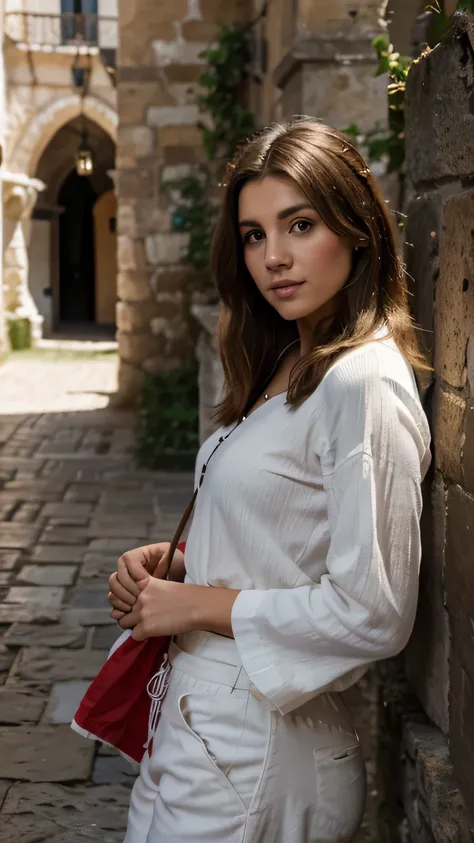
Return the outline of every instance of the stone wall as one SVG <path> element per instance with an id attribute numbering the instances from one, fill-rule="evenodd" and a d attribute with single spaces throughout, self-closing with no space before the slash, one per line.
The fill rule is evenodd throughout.
<path id="1" fill-rule="evenodd" d="M 119 400 L 126 404 L 136 399 L 145 373 L 177 369 L 192 358 L 198 331 L 196 322 L 190 315 L 190 303 L 183 291 L 187 271 L 179 262 L 186 247 L 186 235 L 172 229 L 167 192 L 162 187 L 163 181 L 177 178 L 202 159 L 201 134 L 197 126 L 199 117 L 196 98 L 203 62 L 199 55 L 209 44 L 216 32 L 217 22 L 247 19 L 247 0 L 135 0 L 121 0 L 119 11 L 120 25 L 120 43 L 118 65 L 118 96 L 119 128 L 116 165 L 118 202 L 118 306 L 117 313 L 118 339 L 121 362 L 119 378 Z"/>
<path id="2" fill-rule="evenodd" d="M 472 571 L 474 512 L 474 189 L 474 113 L 474 30 L 472 20 L 458 16 L 457 31 L 414 65 L 409 75 L 407 91 L 407 164 L 411 198 L 408 209 L 407 268 L 413 279 L 414 311 L 424 330 L 434 370 L 429 410 L 434 438 L 434 465 L 425 486 L 420 604 L 416 626 L 405 659 L 405 671 L 395 676 L 393 664 L 384 674 L 385 703 L 381 745 L 386 757 L 380 767 L 386 774 L 386 839 L 398 843 L 465 843 L 474 839 L 474 652 L 472 645 L 474 606 Z M 383 741 L 383 733 L 391 735 L 390 745 Z M 394 776 L 393 758 L 399 758 Z"/>

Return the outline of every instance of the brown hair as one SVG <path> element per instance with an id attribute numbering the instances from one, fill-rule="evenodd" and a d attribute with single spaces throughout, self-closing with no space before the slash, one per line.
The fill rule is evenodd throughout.
<path id="1" fill-rule="evenodd" d="M 212 244 L 211 262 L 222 305 L 217 332 L 225 379 L 224 398 L 212 413 L 214 421 L 227 427 L 247 411 L 264 388 L 279 354 L 289 342 L 300 337 L 296 322 L 283 319 L 261 294 L 246 267 L 238 224 L 238 202 L 241 189 L 249 181 L 269 175 L 290 177 L 304 193 L 328 227 L 339 235 L 365 243 L 364 247 L 354 252 L 352 270 L 339 296 L 339 306 L 335 317 L 320 323 L 314 331 L 312 351 L 293 366 L 286 402 L 298 407 L 316 388 L 329 367 L 339 355 L 370 340 L 376 330 L 385 324 L 401 351 L 416 370 L 429 369 L 418 347 L 415 327 L 409 312 L 406 281 L 396 249 L 385 203 L 363 158 L 344 134 L 309 118 L 297 118 L 288 123 L 272 125 L 250 141 L 230 165 L 226 188 Z"/>

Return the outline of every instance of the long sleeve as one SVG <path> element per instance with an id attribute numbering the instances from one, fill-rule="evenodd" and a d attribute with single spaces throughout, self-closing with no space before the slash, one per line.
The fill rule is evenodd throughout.
<path id="1" fill-rule="evenodd" d="M 426 422 L 414 389 L 411 372 L 403 384 L 380 373 L 377 355 L 369 351 L 349 356 L 329 372 L 319 388 L 320 401 L 314 414 L 314 451 L 319 461 L 326 498 L 330 541 L 325 571 L 319 583 L 303 584 L 288 589 L 244 590 L 237 596 L 232 615 L 233 632 L 245 669 L 253 685 L 283 714 L 295 709 L 348 674 L 361 675 L 371 662 L 395 655 L 404 648 L 413 628 L 417 603 L 419 566 L 421 554 L 419 520 L 421 513 L 421 481 L 429 463 Z"/>

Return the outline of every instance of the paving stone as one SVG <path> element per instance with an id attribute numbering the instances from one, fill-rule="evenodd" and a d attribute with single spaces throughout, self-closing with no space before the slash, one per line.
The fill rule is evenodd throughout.
<path id="1" fill-rule="evenodd" d="M 0 546 L 3 548 L 13 548 L 24 549 L 32 546 L 37 540 L 39 533 L 38 527 L 21 524 L 6 523 L 2 522 L 0 525 Z"/>
<path id="2" fill-rule="evenodd" d="M 0 491 L 0 504 L 5 502 L 5 503 L 21 501 L 31 501 L 47 502 L 60 501 L 62 494 L 61 489 L 53 490 L 30 488 L 24 488 L 22 489 L 13 489 Z"/>
<path id="3" fill-rule="evenodd" d="M 67 517 L 49 518 L 47 523 L 55 527 L 69 527 L 67 526 L 83 527 L 87 526 L 89 522 L 89 517 L 81 517 L 69 516 Z"/>
<path id="4" fill-rule="evenodd" d="M 7 821 L 10 817 L 27 818 L 36 817 L 42 822 L 53 823 L 56 828 L 63 828 L 67 834 L 74 832 L 76 836 L 67 838 L 71 843 L 81 840 L 77 835 L 90 832 L 93 836 L 84 838 L 99 841 L 122 841 L 124 836 L 130 792 L 127 787 L 108 784 L 92 788 L 79 786 L 71 787 L 48 783 L 16 783 L 9 786 L 4 805 L 3 818 Z M 65 837 L 43 838 L 36 837 L 31 843 L 38 841 L 66 841 Z M 9 843 L 25 842 L 23 837 L 9 838 Z M 114 832 L 122 833 L 120 837 L 111 836 Z"/>
<path id="5" fill-rule="evenodd" d="M 101 492 L 101 483 L 96 485 L 89 485 L 71 484 L 65 493 L 64 500 L 68 502 L 94 502 L 98 500 Z"/>
<path id="6" fill-rule="evenodd" d="M 92 508 L 90 503 L 68 503 L 63 502 L 59 503 L 48 503 L 43 507 L 42 514 L 48 517 L 62 518 L 75 517 L 87 517 L 90 515 Z"/>
<path id="7" fill-rule="evenodd" d="M 69 545 L 83 544 L 88 539 L 88 529 L 74 526 L 70 527 L 56 527 L 53 525 L 47 525 L 39 539 L 40 543 L 50 544 Z"/>
<path id="8" fill-rule="evenodd" d="M 58 682 L 54 685 L 51 693 L 51 697 L 44 715 L 43 722 L 55 724 L 70 724 L 78 708 L 80 703 L 90 684 L 90 681 L 71 680 L 73 681 Z M 0 696 L 0 712 L 1 710 L 1 694 Z"/>
<path id="9" fill-rule="evenodd" d="M 15 663 L 12 673 L 21 680 L 46 681 L 52 682 L 83 679 L 93 679 L 102 667 L 109 652 L 105 650 L 92 650 L 86 649 L 70 651 L 50 648 L 32 647 L 21 650 L 20 657 Z"/>
<path id="10" fill-rule="evenodd" d="M 116 625 L 115 627 L 109 626 L 100 627 L 94 630 L 91 643 L 91 648 L 105 649 L 109 650 L 121 634 L 123 631 L 118 625 L 115 620 Z"/>
<path id="11" fill-rule="evenodd" d="M 63 601 L 65 589 L 60 587 L 22 586 L 13 586 L 8 591 L 6 598 L 6 604 L 18 604 L 30 607 L 35 611 L 39 606 L 43 610 L 59 615 L 59 611 Z"/>
<path id="12" fill-rule="evenodd" d="M 93 769 L 92 780 L 93 784 L 119 784 L 127 787 L 132 788 L 136 777 L 136 770 L 132 768 L 131 764 L 120 755 L 111 757 L 103 756 L 98 756 L 95 761 Z"/>
<path id="13" fill-rule="evenodd" d="M 0 587 L 5 586 L 9 584 L 12 578 L 12 572 L 4 571 L 0 571 Z"/>
<path id="14" fill-rule="evenodd" d="M 20 551 L 12 551 L 0 550 L 0 570 L 12 570 L 14 567 L 21 554 Z"/>
<path id="15" fill-rule="evenodd" d="M 111 607 L 107 600 L 108 588 L 103 585 L 81 586 L 75 588 L 68 605 L 75 608 L 102 609 L 106 609 L 111 610 Z"/>
<path id="16" fill-rule="evenodd" d="M 8 673 L 15 659 L 15 655 L 10 652 L 5 645 L 3 637 L 0 647 L 0 673 Z"/>
<path id="17" fill-rule="evenodd" d="M 83 558 L 88 549 L 88 545 L 48 545 L 39 545 L 33 549 L 31 556 L 32 561 L 36 563 L 55 563 L 80 562 Z"/>
<path id="18" fill-rule="evenodd" d="M 27 604 L 21 605 L 12 603 L 0 605 L 0 624 L 26 623 L 34 621 L 43 622 L 59 621 L 60 610 L 49 607 L 39 604 Z"/>
<path id="19" fill-rule="evenodd" d="M 142 541 L 150 536 L 150 530 L 152 525 L 142 524 L 132 521 L 124 522 L 116 515 L 115 523 L 96 521 L 92 522 L 86 531 L 89 538 L 104 538 L 107 540 L 111 538 L 121 538 L 130 536 L 132 534 L 137 537 Z"/>
<path id="20" fill-rule="evenodd" d="M 110 556 L 102 554 L 87 553 L 80 570 L 80 580 L 103 579 L 105 582 L 116 569 L 117 565 L 118 555 L 116 554 Z"/>
<path id="21" fill-rule="evenodd" d="M 117 621 L 110 617 L 110 606 L 107 610 L 103 609 L 84 609 L 75 607 L 64 609 L 61 613 L 61 618 L 63 622 L 75 625 L 77 624 L 86 627 L 93 626 L 112 625 L 116 625 Z"/>
<path id="22" fill-rule="evenodd" d="M 40 697 L 35 697 L 28 693 L 24 693 L 8 688 L 2 688 L 0 691 L 0 724 L 18 725 L 29 722 L 35 723 L 39 722 L 45 708 L 46 700 Z"/>
<path id="23" fill-rule="evenodd" d="M 14 623 L 6 633 L 3 640 L 7 647 L 56 647 L 79 648 L 84 647 L 86 640 L 86 632 L 84 628 L 78 625 L 70 625 L 59 623 L 52 625 L 39 625 Z"/>
<path id="24" fill-rule="evenodd" d="M 13 779 L 19 781 L 39 782 L 86 781 L 90 776 L 95 749 L 95 743 L 78 735 L 68 726 L 50 726 L 34 727 L 20 726 L 14 729 L 7 727 L 0 729 L 0 778 Z M 6 840 L 2 835 L 2 843 Z"/>
<path id="25" fill-rule="evenodd" d="M 3 804 L 6 796 L 10 787 L 12 786 L 13 782 L 10 780 L 0 780 L 0 811 Z"/>
<path id="26" fill-rule="evenodd" d="M 46 586 L 69 586 L 73 584 L 77 568 L 77 566 L 45 565 L 24 565 L 17 577 L 17 581 Z"/>
<path id="27" fill-rule="evenodd" d="M 109 553 L 113 552 L 120 555 L 131 549 L 142 546 L 143 545 L 143 541 L 140 537 L 134 536 L 117 539 L 115 538 L 107 539 L 109 538 L 95 539 L 90 542 L 89 550 L 92 552 L 104 551 Z"/>
<path id="28" fill-rule="evenodd" d="M 136 489 L 128 491 L 103 491 L 100 497 L 100 505 L 113 506 L 117 509 L 127 509 L 130 507 L 137 509 L 143 508 L 148 509 L 153 506 L 153 496 L 147 491 L 143 491 L 139 483 L 136 483 Z"/>

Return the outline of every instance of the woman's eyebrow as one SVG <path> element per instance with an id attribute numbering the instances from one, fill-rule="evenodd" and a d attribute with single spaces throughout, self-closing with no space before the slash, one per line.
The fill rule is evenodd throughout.
<path id="1" fill-rule="evenodd" d="M 277 219 L 284 219 L 302 210 L 314 210 L 314 208 L 311 204 L 307 203 L 301 204 L 289 207 L 277 213 Z M 239 223 L 239 227 L 252 226 L 258 227 L 260 224 L 255 220 L 246 219 L 248 220 L 241 220 Z"/>

